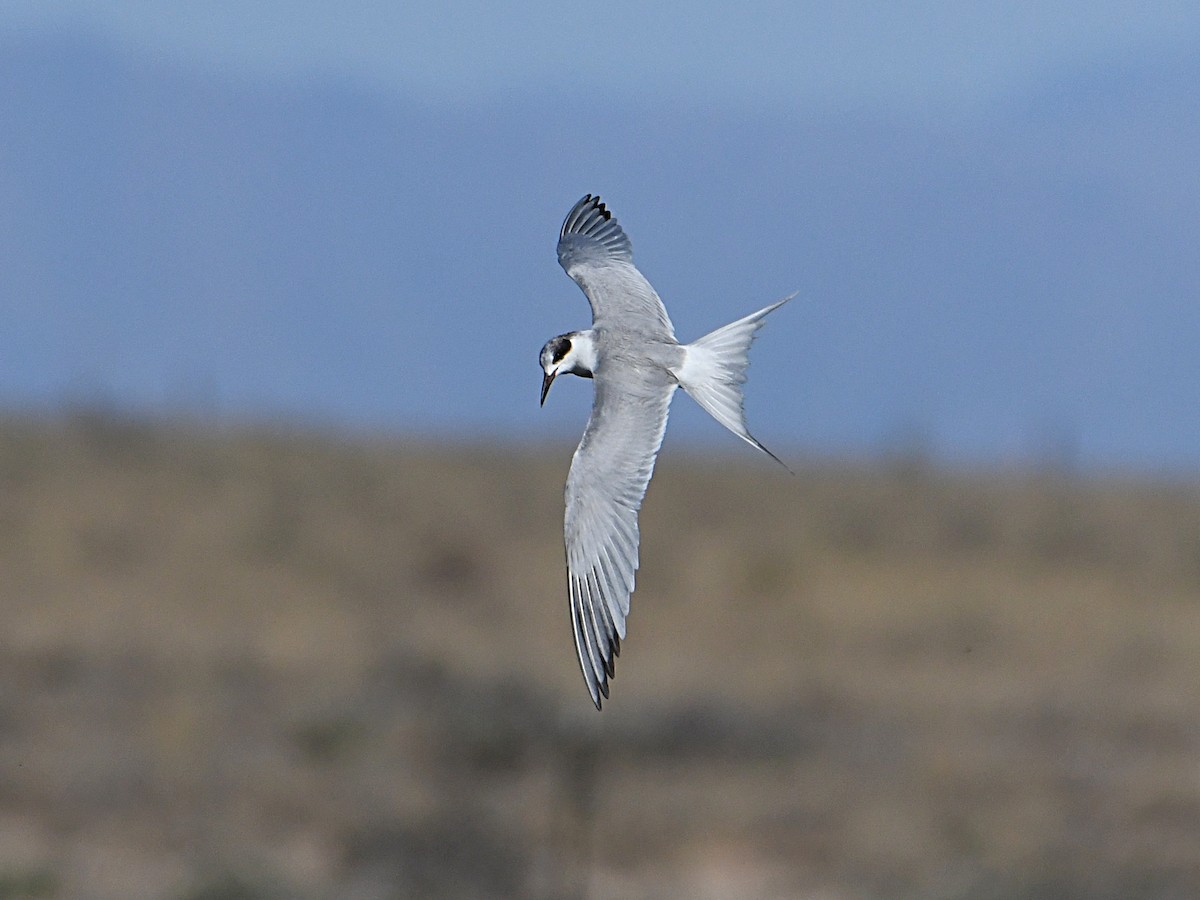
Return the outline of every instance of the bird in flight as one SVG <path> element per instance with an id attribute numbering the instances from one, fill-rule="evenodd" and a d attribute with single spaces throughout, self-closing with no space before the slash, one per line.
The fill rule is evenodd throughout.
<path id="1" fill-rule="evenodd" d="M 580 665 L 593 703 L 600 710 L 623 638 L 638 565 L 638 515 L 664 435 L 670 402 L 677 387 L 681 387 L 726 428 L 782 465 L 779 459 L 749 433 L 745 420 L 742 390 L 750 345 L 765 316 L 792 298 L 794 294 L 686 344 L 679 344 L 661 299 L 633 262 L 631 242 L 599 197 L 587 194 L 570 210 L 561 229 L 557 247 L 559 263 L 587 296 L 593 315 L 592 328 L 556 336 L 543 345 L 541 404 L 557 376 L 568 373 L 594 380 L 594 398 L 590 418 L 572 461 L 565 489 L 565 543 L 571 617 Z"/>

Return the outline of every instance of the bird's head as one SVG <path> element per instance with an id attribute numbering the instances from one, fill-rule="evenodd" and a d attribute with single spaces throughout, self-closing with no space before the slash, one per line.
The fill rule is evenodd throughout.
<path id="1" fill-rule="evenodd" d="M 573 332 L 554 337 L 545 344 L 540 355 L 540 364 L 544 373 L 540 404 L 544 403 L 551 385 L 556 377 L 561 374 L 573 374 L 583 377 L 592 377 L 596 362 L 595 346 L 593 333 L 589 331 Z"/>

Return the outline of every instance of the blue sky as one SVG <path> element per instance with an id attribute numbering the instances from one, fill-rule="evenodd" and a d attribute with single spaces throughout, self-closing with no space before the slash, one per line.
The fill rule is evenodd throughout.
<path id="1" fill-rule="evenodd" d="M 157 413 L 188 404 L 240 419 L 279 415 L 359 428 L 573 441 L 587 416 L 588 384 L 565 385 L 544 411 L 537 408 L 537 351 L 548 336 L 587 324 L 585 301 L 554 263 L 553 241 L 563 214 L 583 192 L 602 192 L 631 234 L 638 263 L 662 294 L 685 340 L 798 289 L 801 298 L 772 318 L 755 348 L 747 401 L 753 431 L 782 453 L 869 454 L 914 442 L 951 461 L 1019 463 L 1048 455 L 1090 466 L 1200 470 L 1200 267 L 1194 245 L 1200 221 L 1200 122 L 1195 115 L 1200 68 L 1200 5 L 1189 3 L 764 4 L 440 5 L 280 2 L 9 2 L 0 10 L 0 119 L 6 126 L 0 171 L 0 405 L 52 407 L 83 395 Z M 676 404 L 669 440 L 739 449 L 685 400 Z"/>
<path id="2" fill-rule="evenodd" d="M 565 4 L 558 2 L 491 3 L 311 2 L 304 0 L 208 0 L 202 3 L 172 3 L 156 0 L 8 0 L 0 17 L 7 27 L 77 27 L 159 54 L 189 58 L 197 63 L 285 76 L 305 71 L 363 79 L 409 96 L 468 104 L 507 91 L 565 91 L 577 86 L 631 96 L 673 94 L 701 103 L 902 107 L 932 111 L 951 105 L 971 107 L 1030 92 L 1040 81 L 1094 65 L 1118 65 L 1130 57 L 1186 52 L 1200 42 L 1200 6 L 1192 2 L 984 2 L 792 3 L 786 2 Z"/>

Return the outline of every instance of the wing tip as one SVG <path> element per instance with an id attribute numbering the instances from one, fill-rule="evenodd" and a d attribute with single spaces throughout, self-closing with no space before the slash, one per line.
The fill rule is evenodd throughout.
<path id="1" fill-rule="evenodd" d="M 609 682 L 611 678 L 615 678 L 615 674 L 610 674 L 597 679 L 594 684 L 589 684 L 589 689 L 594 704 L 598 712 L 602 710 L 602 702 L 610 699 L 610 689 Z"/>
<path id="2" fill-rule="evenodd" d="M 588 584 L 572 575 L 569 596 L 572 626 L 581 672 L 596 710 L 601 710 L 601 696 L 607 700 L 609 696 L 608 682 L 613 666 L 610 653 L 606 654 L 604 644 L 601 640 L 598 625 L 594 619 L 593 604 L 586 594 Z"/>
<path id="3" fill-rule="evenodd" d="M 592 596 L 592 583 L 590 577 L 571 576 L 570 602 L 572 625 L 581 671 L 593 703 L 598 711 L 602 709 L 602 700 L 608 700 L 610 695 L 609 680 L 615 678 L 615 661 L 620 652 L 620 638 L 614 623 L 610 625 L 608 619 L 601 620 L 599 616 L 608 616 L 607 607 L 603 605 L 603 597 Z"/>
<path id="4" fill-rule="evenodd" d="M 574 204 L 564 220 L 563 226 L 560 232 L 560 237 L 571 233 L 579 223 L 594 213 L 605 221 L 611 220 L 613 215 L 602 199 L 598 194 L 587 193 L 578 201 Z"/>
<path id="5" fill-rule="evenodd" d="M 565 267 L 579 254 L 588 254 L 587 247 L 591 245 L 591 252 L 612 258 L 632 261 L 632 250 L 631 243 L 613 214 L 598 194 L 587 193 L 573 206 L 563 221 L 559 238 L 559 260 Z"/>

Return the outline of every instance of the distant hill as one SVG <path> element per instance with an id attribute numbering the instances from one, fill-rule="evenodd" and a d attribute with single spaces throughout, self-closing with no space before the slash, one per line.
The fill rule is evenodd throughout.
<path id="1" fill-rule="evenodd" d="M 547 336 L 587 322 L 587 305 L 554 264 L 553 242 L 562 213 L 585 191 L 603 192 L 631 232 L 639 262 L 665 296 L 682 337 L 691 337 L 795 289 L 802 297 L 764 331 L 751 373 L 749 409 L 765 441 L 829 452 L 871 452 L 915 436 L 936 457 L 1018 461 L 1050 454 L 1089 466 L 1200 467 L 1200 353 L 1200 257 L 1194 245 L 1200 213 L 1194 60 L 1133 61 L 1106 72 L 1080 72 L 986 113 L 894 122 L 863 112 L 710 109 L 547 91 L 480 108 L 436 108 L 333 78 L 255 83 L 172 66 L 79 37 L 8 38 L 0 45 L 0 400 L 49 407 L 82 393 L 144 411 L 196 406 L 237 416 L 278 415 L 368 426 L 469 434 L 572 434 L 582 425 L 587 393 L 564 391 L 547 412 L 536 410 L 536 352 Z M 682 412 L 672 435 L 722 439 L 697 413 Z"/>

